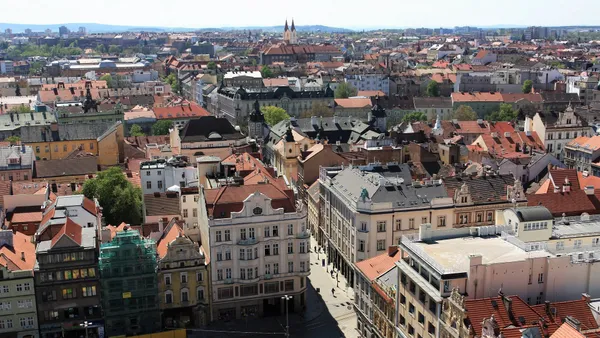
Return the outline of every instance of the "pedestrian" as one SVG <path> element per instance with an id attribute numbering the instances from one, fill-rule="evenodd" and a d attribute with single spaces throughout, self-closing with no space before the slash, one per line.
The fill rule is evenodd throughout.
<path id="1" fill-rule="evenodd" d="M 334 292 L 335 294 L 335 288 L 332 288 L 331 292 L 332 290 L 332 296 L 335 297 Z"/>
<path id="2" fill-rule="evenodd" d="M 315 249 L 315 253 L 319 252 L 317 250 L 317 246 L 315 246 L 314 249 Z"/>
<path id="3" fill-rule="evenodd" d="M 325 259 L 322 259 L 322 266 L 325 267 Z"/>

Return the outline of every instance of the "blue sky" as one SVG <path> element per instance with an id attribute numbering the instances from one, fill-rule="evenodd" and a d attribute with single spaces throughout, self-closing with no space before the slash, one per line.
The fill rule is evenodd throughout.
<path id="1" fill-rule="evenodd" d="M 70 0 L 0 0 L 2 10 L 0 22 L 31 24 L 47 24 L 89 22 L 130 26 L 193 27 L 217 27 L 266 26 L 281 25 L 287 19 L 294 17 L 297 25 L 313 25 L 318 24 L 337 27 L 354 28 L 393 27 L 449 27 L 460 26 L 535 25 L 548 26 L 571 25 L 599 25 L 600 0 L 583 0 L 568 2 L 561 0 L 514 0 L 492 1 L 470 0 L 388 0 L 380 1 L 358 0 L 298 0 L 294 1 L 254 0 L 225 0 L 221 1 L 201 0 L 146 0 L 142 1 L 126 0 L 103 0 L 74 2 Z"/>

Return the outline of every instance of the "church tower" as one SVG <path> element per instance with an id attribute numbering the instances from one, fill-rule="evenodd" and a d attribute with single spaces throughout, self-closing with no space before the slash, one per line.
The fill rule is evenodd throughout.
<path id="1" fill-rule="evenodd" d="M 290 39 L 289 43 L 292 44 L 297 44 L 297 34 L 295 26 L 294 19 L 292 19 L 291 30 Z"/>
<path id="2" fill-rule="evenodd" d="M 292 33 L 290 29 L 289 28 L 288 23 L 286 18 L 284 29 L 283 38 L 284 42 L 289 43 L 287 44 L 291 43 L 291 35 Z"/>
<path id="3" fill-rule="evenodd" d="M 265 121 L 264 116 L 261 111 L 259 103 L 257 99 L 254 104 L 254 109 L 249 116 L 248 127 L 248 136 L 253 139 L 254 139 L 259 143 L 261 143 L 264 137 L 264 123 Z"/>
<path id="4" fill-rule="evenodd" d="M 370 124 L 381 133 L 385 133 L 387 130 L 387 115 L 385 110 L 380 104 L 380 99 L 378 94 L 376 97 L 376 103 L 372 107 L 371 111 L 368 114 L 368 123 Z"/>

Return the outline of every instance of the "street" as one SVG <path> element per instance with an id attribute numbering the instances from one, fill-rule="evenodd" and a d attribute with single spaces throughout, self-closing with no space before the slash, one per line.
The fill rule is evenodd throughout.
<path id="1" fill-rule="evenodd" d="M 303 314 L 289 314 L 290 337 L 330 338 L 345 337 L 354 338 L 359 337 L 356 327 L 356 315 L 352 307 L 353 297 L 352 289 L 346 290 L 346 281 L 339 273 L 339 284 L 330 273 L 331 265 L 325 269 L 321 264 L 321 259 L 325 257 L 324 253 L 318 254 L 314 252 L 315 240 L 311 237 L 311 273 L 307 280 L 306 303 L 306 309 Z M 255 318 L 245 320 L 238 320 L 227 322 L 217 322 L 212 324 L 204 330 L 188 330 L 188 336 L 193 338 L 216 337 L 285 337 L 285 330 L 286 320 L 284 315 L 275 317 Z M 330 291 L 335 288 L 335 295 Z"/>

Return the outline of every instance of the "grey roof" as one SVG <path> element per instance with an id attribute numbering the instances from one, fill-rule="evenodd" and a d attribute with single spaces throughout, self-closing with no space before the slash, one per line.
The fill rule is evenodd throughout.
<path id="1" fill-rule="evenodd" d="M 575 217 L 579 219 L 574 219 L 574 217 L 570 217 L 567 222 L 561 221 L 556 222 L 553 228 L 553 237 L 561 238 L 576 237 L 592 236 L 596 236 L 600 235 L 600 218 L 598 218 L 598 215 L 590 215 L 588 220 L 581 220 L 581 216 Z"/>
<path id="2" fill-rule="evenodd" d="M 395 290 L 398 290 L 398 282 L 399 268 L 398 266 L 394 264 L 394 266 L 388 271 L 384 273 L 378 277 L 376 279 L 379 284 L 389 288 L 391 288 Z"/>
<path id="3" fill-rule="evenodd" d="M 26 142 L 43 142 L 65 140 L 86 140 L 97 139 L 105 133 L 109 128 L 113 127 L 114 122 L 96 122 L 92 123 L 62 124 L 57 125 L 57 130 L 53 132 L 49 126 L 26 126 L 21 128 L 21 141 Z"/>
<path id="4" fill-rule="evenodd" d="M 4 131 L 15 130 L 20 128 L 21 132 L 25 127 L 34 126 L 45 126 L 50 124 L 56 122 L 56 117 L 51 113 L 33 112 L 31 113 L 9 113 L 0 115 L 0 131 Z"/>
<path id="5" fill-rule="evenodd" d="M 24 168 L 31 167 L 34 160 L 34 156 L 32 147 L 23 145 L 21 146 L 8 146 L 0 147 L 0 170 L 6 170 Z M 9 159 L 20 159 L 19 165 L 9 164 Z"/>
<path id="6" fill-rule="evenodd" d="M 341 172 L 331 179 L 334 188 L 339 192 L 355 203 L 360 202 L 363 189 L 365 189 L 372 203 L 393 203 L 393 207 L 402 209 L 415 208 L 430 207 L 433 198 L 444 198 L 448 196 L 444 187 L 440 182 L 431 185 L 413 184 L 409 165 L 405 164 L 393 164 L 391 165 L 372 165 L 357 167 L 346 167 Z"/>
<path id="7" fill-rule="evenodd" d="M 528 207 L 516 208 L 512 209 L 516 214 L 520 222 L 528 222 L 546 220 L 553 220 L 553 217 L 551 213 L 546 207 L 540 206 L 535 206 L 533 207 Z"/>
<path id="8" fill-rule="evenodd" d="M 95 248 L 96 242 L 96 229 L 93 227 L 82 227 L 81 238 L 81 247 L 86 248 Z M 42 241 L 37 244 L 36 249 L 36 254 L 48 252 L 51 248 L 52 244 L 52 240 L 45 240 L 47 241 Z"/>

